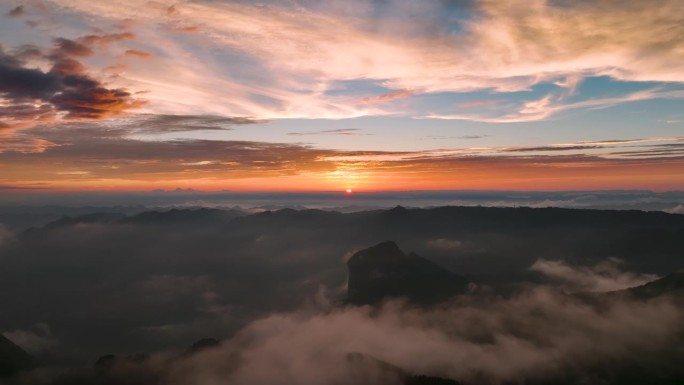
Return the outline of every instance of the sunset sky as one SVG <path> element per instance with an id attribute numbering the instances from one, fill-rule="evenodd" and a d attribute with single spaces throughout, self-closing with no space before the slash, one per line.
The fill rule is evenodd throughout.
<path id="1" fill-rule="evenodd" d="M 225 1 L 221 0 L 0 0 L 0 190 L 138 191 L 185 188 L 207 191 L 345 191 L 497 189 L 520 190 L 642 189 L 684 190 L 684 7 L 681 0 L 531 0 L 527 1 L 481 0 L 464 1 L 354 0 Z"/>

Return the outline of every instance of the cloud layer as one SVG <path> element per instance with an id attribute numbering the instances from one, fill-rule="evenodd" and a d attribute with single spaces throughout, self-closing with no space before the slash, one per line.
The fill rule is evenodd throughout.
<path id="1" fill-rule="evenodd" d="M 536 0 L 524 8 L 506 1 L 475 1 L 470 5 L 441 2 L 412 5 L 397 0 L 385 5 L 373 1 L 357 0 L 344 7 L 335 2 L 289 6 L 277 4 L 258 5 L 242 2 L 210 2 L 206 1 L 141 3 L 130 0 L 115 5 L 78 0 L 55 0 L 53 4 L 77 15 L 109 23 L 125 23 L 140 36 L 136 47 L 125 50 L 122 56 L 138 59 L 154 59 L 156 66 L 174 66 L 169 71 L 151 71 L 150 66 L 131 66 L 123 78 L 150 91 L 151 109 L 167 114 L 175 101 L 175 108 L 186 113 L 189 100 L 203 113 L 264 118 L 297 117 L 332 118 L 392 114 L 501 122 L 515 122 L 545 119 L 560 112 L 655 98 L 682 98 L 681 93 L 655 88 L 597 99 L 571 100 L 583 79 L 602 76 L 625 82 L 655 82 L 679 84 L 684 81 L 681 35 L 684 16 L 677 0 L 660 0 L 656 2 L 618 1 L 564 3 Z M 402 104 L 406 99 L 425 94 L 460 93 L 480 90 L 511 94 L 512 98 L 493 98 L 457 103 L 454 107 L 432 111 Z M 204 49 L 191 48 L 184 38 L 234 56 L 230 63 Z M 377 86 L 375 92 L 345 89 L 347 81 L 367 81 Z M 553 87 L 546 95 L 513 96 L 515 92 L 528 91 L 542 83 Z M 146 46 L 145 41 L 157 41 Z"/>
<path id="2" fill-rule="evenodd" d="M 286 384 L 295 382 L 308 384 L 355 383 L 355 378 L 345 363 L 348 353 L 361 353 L 402 368 L 410 373 L 448 378 L 466 382 L 489 383 L 562 377 L 575 368 L 586 368 L 610 360 L 639 360 L 637 350 L 655 353 L 668 344 L 670 338 L 678 332 L 682 315 L 674 304 L 615 302 L 602 310 L 540 290 L 508 300 L 467 300 L 442 309 L 424 311 L 404 308 L 396 304 L 388 304 L 381 311 L 373 312 L 368 309 L 350 309 L 319 315 L 293 314 L 275 315 L 251 324 L 211 358 L 208 362 L 239 362 L 238 366 L 227 374 L 197 360 L 198 374 L 216 381 L 226 380 L 240 384 Z M 580 376 L 591 378 L 592 372 L 580 370 Z"/>
<path id="3" fill-rule="evenodd" d="M 336 190 L 348 188 L 375 189 L 453 189 L 514 187 L 531 190 L 537 188 L 633 188 L 647 184 L 662 189 L 671 189 L 682 183 L 683 143 L 680 137 L 648 138 L 595 142 L 564 143 L 541 146 L 470 147 L 421 151 L 355 151 L 320 148 L 311 144 L 234 140 L 202 139 L 163 137 L 168 134 L 219 131 L 228 132 L 238 128 L 242 129 L 264 122 L 250 118 L 191 115 L 165 115 L 139 114 L 107 123 L 106 129 L 92 122 L 40 126 L 12 133 L 0 147 L 0 161 L 16 165 L 4 175 L 9 186 L 31 187 L 39 183 L 52 187 L 109 185 L 135 189 L 144 181 L 148 188 L 174 188 L 258 190 L 294 190 L 302 188 L 304 179 L 309 190 Z M 304 133 L 288 133 L 298 137 L 333 136 L 354 137 L 367 134 L 359 129 L 336 129 Z"/>

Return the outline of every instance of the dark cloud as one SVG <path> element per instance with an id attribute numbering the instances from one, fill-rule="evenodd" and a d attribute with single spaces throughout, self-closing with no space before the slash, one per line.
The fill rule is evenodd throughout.
<path id="1" fill-rule="evenodd" d="M 0 122 L 3 129 L 24 128 L 51 118 L 55 119 L 58 112 L 67 112 L 66 119 L 100 119 L 133 109 L 145 103 L 124 89 L 107 87 L 100 81 L 87 74 L 87 69 L 77 58 L 93 55 L 93 47 L 98 47 L 118 41 L 133 39 L 133 33 L 120 33 L 116 34 L 87 35 L 74 40 L 62 38 L 54 39 L 54 47 L 46 52 L 34 46 L 21 46 L 11 54 L 0 49 L 0 94 L 14 104 L 2 108 L 4 119 Z M 146 117 L 136 132 L 157 132 L 223 129 L 235 124 L 263 122 L 258 120 L 245 117 L 224 118 L 207 116 L 181 116 L 162 115 L 155 118 Z M 47 72 L 26 66 L 26 61 L 35 58 L 46 59 L 52 62 L 52 68 Z M 135 50 L 127 50 L 128 55 L 143 58 L 151 57 L 146 52 Z M 43 101 L 37 107 L 36 100 Z"/>
<path id="2" fill-rule="evenodd" d="M 292 175 L 300 172 L 318 170 L 332 170 L 333 166 L 324 162 L 317 162 L 317 157 L 332 154 L 327 150 L 320 150 L 302 145 L 246 141 L 204 140 L 167 140 L 161 141 L 139 140 L 129 136 L 135 135 L 166 132 L 170 130 L 207 129 L 224 129 L 228 125 L 251 123 L 250 119 L 207 117 L 205 122 L 201 116 L 170 116 L 153 117 L 148 121 L 135 119 L 127 124 L 103 130 L 88 123 L 76 123 L 69 125 L 61 125 L 59 129 L 49 128 L 36 128 L 24 131 L 26 138 L 39 138 L 52 144 L 49 149 L 42 148 L 35 152 L 29 163 L 59 160 L 64 166 L 91 169 L 90 176 L 104 176 L 115 177 L 126 174 L 141 176 L 152 173 L 179 173 L 178 176 L 194 171 L 244 177 L 257 175 L 262 176 Z M 0 157 L 1 161 L 18 162 L 23 155 L 10 145 Z"/>
<path id="3" fill-rule="evenodd" d="M 111 120 L 104 126 L 96 122 L 73 123 L 24 130 L 21 137 L 1 144 L 0 161 L 18 165 L 10 180 L 24 180 L 21 175 L 33 175 L 35 181 L 54 181 L 68 177 L 85 180 L 116 178 L 140 181 L 163 177 L 166 181 L 187 180 L 189 173 L 196 173 L 194 177 L 221 180 L 299 175 L 316 176 L 342 169 L 352 169 L 364 172 L 384 173 L 402 178 L 420 173 L 438 179 L 447 179 L 457 175 L 462 181 L 487 175 L 491 178 L 517 178 L 545 183 L 551 178 L 564 181 L 587 176 L 599 178 L 621 172 L 670 175 L 682 166 L 684 157 L 647 154 L 643 157 L 628 157 L 614 158 L 583 154 L 519 155 L 502 153 L 495 155 L 472 154 L 462 151 L 391 152 L 375 151 L 347 151 L 317 148 L 302 144 L 225 140 L 162 140 L 153 136 L 161 133 L 204 130 L 229 130 L 236 126 L 262 122 L 244 117 L 231 117 L 168 115 L 132 115 L 124 119 Z M 94 93 L 80 92 L 75 95 L 65 93 L 51 101 L 50 107 L 60 106 L 61 110 L 70 110 L 76 117 L 99 118 L 110 109 L 116 109 L 121 96 L 104 89 L 100 95 L 91 79 L 72 77 L 74 88 L 92 89 Z M 89 107 L 95 104 L 106 106 L 104 111 Z M 547 204 L 554 205 L 555 199 Z"/>
<path id="4" fill-rule="evenodd" d="M 85 77 L 64 77 L 64 83 L 68 88 L 60 94 L 54 97 L 50 100 L 60 111 L 69 111 L 65 118 L 84 119 L 100 119 L 121 113 L 130 109 L 138 107 L 145 103 L 140 100 L 133 100 L 130 93 L 121 89 L 107 89 L 92 79 Z"/>
<path id="5" fill-rule="evenodd" d="M 175 5 L 170 5 L 166 10 L 167 15 L 170 16 L 178 16 L 180 13 L 176 7 Z"/>
<path id="6" fill-rule="evenodd" d="M 510 148 L 506 148 L 501 151 L 508 152 L 536 152 L 559 151 L 569 151 L 586 150 L 599 149 L 604 148 L 604 146 L 592 145 L 575 145 L 571 146 L 544 146 L 532 147 Z"/>
<path id="7" fill-rule="evenodd" d="M 55 61 L 53 66 L 50 70 L 50 72 L 62 75 L 73 74 L 79 74 L 85 72 L 86 68 L 83 64 L 76 60 L 68 58 L 62 58 Z"/>
<path id="8" fill-rule="evenodd" d="M 2 136 L 2 142 L 0 145 L 0 153 L 7 151 L 11 151 L 18 154 L 27 154 L 39 152 L 42 152 L 55 145 L 55 144 L 47 140 L 24 134 L 21 133 L 11 132 Z M 2 132 L 1 127 L 0 132 Z"/>
<path id="9" fill-rule="evenodd" d="M 581 141 L 576 144 L 583 145 L 595 145 L 618 144 L 622 144 L 626 145 L 633 144 L 638 145 L 656 141 L 663 141 L 667 140 L 672 141 L 677 141 L 684 140 L 684 137 L 673 137 L 669 138 L 644 138 L 622 139 L 612 139 L 597 141 Z"/>
<path id="10" fill-rule="evenodd" d="M 153 58 L 154 56 L 152 53 L 135 49 L 129 49 L 124 52 L 124 56 L 135 58 L 142 59 L 144 60 Z"/>
<path id="11" fill-rule="evenodd" d="M 430 139 L 440 140 L 447 139 L 457 139 L 466 140 L 479 139 L 484 138 L 489 136 L 487 135 L 465 135 L 461 136 L 425 136 L 425 138 Z"/>
<path id="12" fill-rule="evenodd" d="M 172 30 L 176 32 L 191 33 L 195 33 L 200 31 L 201 30 L 199 26 L 193 25 L 195 26 L 182 26 L 172 27 Z"/>
<path id="13" fill-rule="evenodd" d="M 269 121 L 247 117 L 227 117 L 207 115 L 182 115 L 154 114 L 139 114 L 131 116 L 131 122 L 127 125 L 128 129 L 143 133 L 181 132 L 188 131 L 215 130 L 231 130 L 233 126 L 239 125 L 260 124 L 266 123 Z"/>
<path id="14" fill-rule="evenodd" d="M 42 50 L 38 47 L 34 45 L 23 45 L 16 48 L 13 52 L 14 57 L 21 62 L 31 59 L 40 59 L 45 56 Z"/>
<path id="15" fill-rule="evenodd" d="M 594 143 L 599 144 L 614 144 L 627 143 L 631 143 L 641 141 L 644 139 L 608 139 L 610 140 L 594 141 L 581 141 L 577 143 L 582 144 L 590 144 Z"/>
<path id="16" fill-rule="evenodd" d="M 109 34 L 95 35 L 89 35 L 83 36 L 78 39 L 80 43 L 93 47 L 104 46 L 108 45 L 112 43 L 120 41 L 131 40 L 135 38 L 135 34 L 128 32 L 124 32 L 120 33 Z"/>
<path id="17" fill-rule="evenodd" d="M 627 153 L 623 152 L 618 155 L 628 157 L 638 158 L 649 157 L 670 157 L 674 156 L 679 157 L 684 156 L 684 148 L 679 150 L 675 150 L 647 151 L 638 152 L 640 151 L 631 152 Z"/>
<path id="18" fill-rule="evenodd" d="M 8 54 L 0 48 L 0 96 L 11 101 L 12 105 L 4 109 L 4 125 L 14 125 L 20 128 L 22 124 L 41 121 L 49 115 L 51 109 L 55 112 L 66 112 L 66 119 L 99 119 L 117 114 L 141 106 L 145 101 L 133 97 L 130 93 L 123 89 L 111 89 L 87 74 L 85 66 L 73 57 L 91 56 L 92 50 L 83 44 L 72 40 L 55 38 L 55 47 L 44 57 L 52 61 L 52 67 L 47 73 L 35 68 L 28 68 L 24 62 L 28 57 L 41 55 L 40 50 L 35 47 L 25 46 L 20 48 L 15 55 Z M 26 106 L 36 105 L 36 101 L 41 101 L 40 105 L 31 109 Z M 34 117 L 28 116 L 32 110 Z"/>
<path id="19" fill-rule="evenodd" d="M 0 190 L 27 190 L 38 189 L 42 189 L 44 188 L 36 187 L 25 187 L 21 186 L 5 185 L 0 185 Z"/>
<path id="20" fill-rule="evenodd" d="M 13 100 L 38 99 L 47 100 L 61 89 L 60 78 L 55 74 L 42 72 L 38 69 L 25 68 L 22 61 L 15 57 L 4 52 L 0 46 L 0 95 Z"/>
<path id="21" fill-rule="evenodd" d="M 52 57 L 61 58 L 59 57 L 70 56 L 84 57 L 91 56 L 93 53 L 92 49 L 85 45 L 76 41 L 64 38 L 56 38 L 54 41 L 55 48 L 53 50 Z"/>
<path id="22" fill-rule="evenodd" d="M 24 7 L 25 6 L 20 5 L 18 6 L 17 6 L 11 10 L 5 15 L 8 17 L 18 17 L 22 16 L 26 13 Z"/>
<path id="23" fill-rule="evenodd" d="M 326 130 L 311 132 L 290 132 L 286 135 L 295 136 L 323 135 L 329 135 L 352 136 L 360 136 L 371 135 L 363 132 L 361 129 L 348 128 L 344 129 L 336 129 Z"/>
<path id="24" fill-rule="evenodd" d="M 19 102 L 12 105 L 0 107 L 0 116 L 9 117 L 20 120 L 33 120 L 34 122 L 38 122 L 50 120 L 54 115 L 54 109 L 52 105 L 48 103 L 35 104 L 33 103 L 23 103 Z M 4 128 L 12 128 L 12 125 L 7 124 L 6 126 L 0 128 L 0 132 Z"/>
<path id="25" fill-rule="evenodd" d="M 629 157 L 638 157 L 640 158 L 645 157 L 668 156 L 680 156 L 684 155 L 684 143 L 665 143 L 663 144 L 653 144 L 646 147 L 637 145 L 631 146 L 639 149 L 624 151 L 617 151 L 611 152 L 611 155 L 615 155 Z M 682 140 L 678 138 L 677 140 Z"/>

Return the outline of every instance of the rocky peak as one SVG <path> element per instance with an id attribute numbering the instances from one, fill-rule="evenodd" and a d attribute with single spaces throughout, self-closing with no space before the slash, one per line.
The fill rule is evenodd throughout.
<path id="1" fill-rule="evenodd" d="M 347 263 L 349 275 L 348 284 L 348 301 L 353 304 L 374 304 L 388 298 L 402 297 L 419 304 L 440 302 L 465 291 L 468 280 L 412 252 L 406 255 L 393 241 L 386 241 L 358 252 L 351 257 Z"/>

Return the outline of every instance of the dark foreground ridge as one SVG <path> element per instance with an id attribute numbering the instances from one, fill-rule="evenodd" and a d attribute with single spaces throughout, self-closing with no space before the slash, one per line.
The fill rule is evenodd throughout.
<path id="1" fill-rule="evenodd" d="M 387 298 L 401 297 L 418 304 L 429 304 L 443 301 L 455 295 L 464 293 L 468 284 L 468 280 L 412 252 L 408 254 L 403 253 L 393 241 L 387 241 L 358 252 L 351 257 L 347 263 L 348 271 L 348 302 L 355 305 L 376 304 Z"/>
<path id="2" fill-rule="evenodd" d="M 105 213 L 62 219 L 49 225 L 7 235 L 0 241 L 0 331 L 20 330 L 44 333 L 33 325 L 39 321 L 49 326 L 53 345 L 45 350 L 30 350 L 38 364 L 36 370 L 21 370 L 10 379 L 0 378 L 1 385 L 178 385 L 179 367 L 187 376 L 204 375 L 203 369 L 222 368 L 235 357 L 252 354 L 253 344 L 273 327 L 276 339 L 292 330 L 277 328 L 281 314 L 294 331 L 315 342 L 309 350 L 291 343 L 276 346 L 281 362 L 299 365 L 300 355 L 330 346 L 326 339 L 357 332 L 359 346 L 336 346 L 335 370 L 349 364 L 349 374 L 362 373 L 356 384 L 447 383 L 440 376 L 471 385 L 494 384 L 684 384 L 684 346 L 679 298 L 684 297 L 682 273 L 667 275 L 684 267 L 684 215 L 633 211 L 468 207 L 398 208 L 347 213 L 312 210 L 277 210 L 254 214 L 207 209 L 161 211 L 122 216 Z M 514 364 L 518 356 L 499 355 L 497 335 L 523 342 L 533 356 L 553 359 L 553 365 L 499 376 L 498 366 L 471 375 L 469 361 L 453 362 L 452 373 L 429 365 L 445 354 L 441 351 L 413 350 L 414 339 L 403 328 L 384 334 L 366 332 L 360 325 L 383 327 L 381 315 L 405 315 L 421 330 L 455 333 L 452 345 L 476 346 L 504 367 Z M 560 261 L 574 271 L 603 274 L 592 268 L 617 256 L 626 273 L 664 277 L 643 286 L 610 293 L 568 293 L 535 289 L 542 285 L 566 287 L 565 279 L 529 269 L 537 260 Z M 331 304 L 379 304 L 384 298 L 403 297 L 424 307 L 331 308 Z M 363 381 L 363 374 L 388 365 L 398 366 L 383 372 L 397 381 Z M 226 343 L 212 352 L 218 341 L 207 338 L 186 351 L 188 341 L 215 335 Z M 299 316 L 312 325 L 322 319 L 320 332 L 300 330 Z M 340 259 L 351 250 L 363 250 L 344 264 Z M 427 309 L 426 305 L 454 297 L 458 300 Z M 565 352 L 568 343 L 576 348 L 557 359 L 554 352 Z M 237 371 L 220 371 L 219 377 L 232 378 Z M 336 290 L 348 279 L 348 293 Z M 367 358 L 342 356 L 356 351 Z M 478 290 L 469 290 L 469 280 L 478 284 Z M 322 312 L 309 315 L 311 306 Z M 311 384 L 304 379 L 290 383 Z"/>
<path id="3" fill-rule="evenodd" d="M 667 295 L 675 296 L 675 297 L 680 298 L 684 297 L 684 270 L 680 270 L 662 278 L 649 282 L 643 285 L 627 289 L 626 292 L 630 295 L 637 298 L 649 299 Z"/>
<path id="4" fill-rule="evenodd" d="M 11 376 L 23 370 L 28 370 L 34 367 L 35 362 L 34 358 L 18 346 L 1 334 L 0 335 L 0 378 Z"/>
<path id="5" fill-rule="evenodd" d="M 406 371 L 401 368 L 366 354 L 356 353 L 348 353 L 346 357 L 346 364 L 350 373 L 364 374 L 374 373 L 370 377 L 375 380 L 370 383 L 379 385 L 388 384 L 417 385 L 461 385 L 459 381 L 437 377 L 412 374 Z M 359 385 L 368 384 L 370 378 L 358 378 Z"/>

